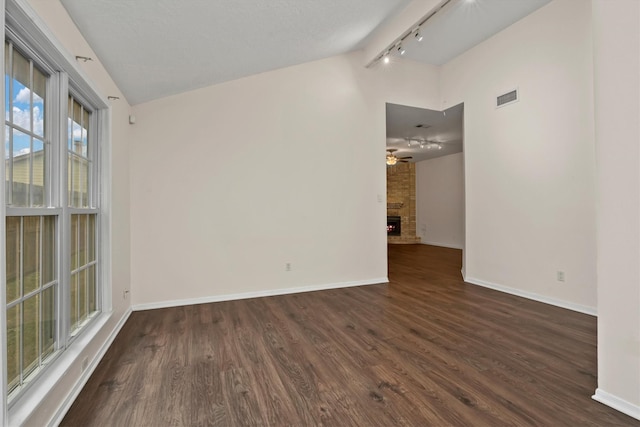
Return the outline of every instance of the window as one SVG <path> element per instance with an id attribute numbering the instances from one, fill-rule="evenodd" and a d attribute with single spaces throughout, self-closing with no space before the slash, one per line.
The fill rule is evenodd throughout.
<path id="1" fill-rule="evenodd" d="M 10 404 L 67 348 L 101 310 L 99 241 L 100 217 L 98 193 L 99 187 L 99 170 L 98 111 L 58 64 L 47 62 L 17 35 L 7 29 L 4 58 L 5 70 L 5 236 L 6 280 L 4 284 L 7 338 L 6 351 L 7 377 L 7 399 Z"/>
<path id="2" fill-rule="evenodd" d="M 71 96 L 69 96 L 68 141 L 68 184 L 69 196 L 68 194 L 69 207 L 85 208 L 89 207 L 89 194 L 91 163 L 89 152 L 89 131 L 91 114 L 76 100 Z"/>
<path id="3" fill-rule="evenodd" d="M 59 290 L 56 268 L 58 260 L 56 250 L 56 215 L 39 215 L 40 208 L 50 204 L 48 187 L 51 182 L 48 175 L 45 125 L 46 86 L 49 77 L 30 60 L 16 50 L 12 43 L 5 43 L 5 195 L 7 208 L 19 208 L 15 211 L 8 209 L 6 219 L 6 281 L 5 286 L 7 329 L 7 389 L 10 395 L 24 385 L 28 379 L 42 368 L 56 349 L 56 302 Z"/>
<path id="4" fill-rule="evenodd" d="M 95 151 L 92 128 L 93 114 L 81 103 L 70 95 L 68 101 L 67 140 L 66 154 L 67 160 L 68 205 L 71 209 L 70 226 L 70 331 L 73 336 L 81 330 L 83 325 L 98 311 L 96 272 L 97 265 L 96 248 L 96 234 L 97 212 L 92 187 L 95 169 L 93 159 Z"/>
<path id="5" fill-rule="evenodd" d="M 72 334 L 77 333 L 85 322 L 97 311 L 96 268 L 97 263 L 95 245 L 96 222 L 95 215 L 71 215 L 71 269 L 70 292 L 70 325 Z"/>
<path id="6" fill-rule="evenodd" d="M 55 217 L 51 216 L 7 217 L 7 280 L 6 292 L 7 310 L 7 357 L 8 389 L 10 393 L 22 386 L 28 377 L 44 365 L 49 356 L 53 354 L 56 348 L 56 327 L 55 329 L 57 283 L 55 271 Z"/>
<path id="7" fill-rule="evenodd" d="M 7 205 L 29 207 L 46 205 L 45 188 L 48 183 L 45 168 L 45 140 L 44 125 L 47 76 L 29 60 L 15 50 L 12 44 L 5 42 L 5 123 L 6 194 Z"/>

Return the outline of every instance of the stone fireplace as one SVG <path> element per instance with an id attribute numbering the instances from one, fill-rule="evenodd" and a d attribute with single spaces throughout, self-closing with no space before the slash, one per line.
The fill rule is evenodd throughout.
<path id="1" fill-rule="evenodd" d="M 407 244 L 420 243 L 420 238 L 416 236 L 416 194 L 415 163 L 399 163 L 393 166 L 387 166 L 387 234 L 389 243 L 402 243 Z M 399 225 L 397 228 L 393 227 L 393 233 L 390 232 L 390 218 L 399 218 Z M 391 222 L 397 221 L 397 219 L 393 219 Z"/>

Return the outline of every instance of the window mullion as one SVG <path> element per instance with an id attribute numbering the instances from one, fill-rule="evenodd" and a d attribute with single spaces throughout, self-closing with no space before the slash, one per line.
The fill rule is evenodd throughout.
<path id="1" fill-rule="evenodd" d="M 9 168 L 8 172 L 9 180 L 7 199 L 7 205 L 12 205 L 13 201 L 13 132 L 11 128 L 9 128 L 8 136 L 9 140 L 9 157 L 10 161 L 4 163 L 8 163 Z M 9 62 L 8 67 L 10 78 L 8 79 L 9 85 L 9 94 L 8 98 L 9 102 L 8 109 L 10 110 L 4 114 L 8 114 L 10 123 L 14 123 L 13 112 L 13 97 L 9 95 L 13 92 L 13 43 L 9 43 Z M 5 130 L 7 125 L 5 123 Z"/>
<path id="2" fill-rule="evenodd" d="M 43 300 L 44 296 L 43 289 L 43 280 L 44 262 L 43 258 L 44 232 L 44 217 L 39 218 L 40 222 L 39 247 L 39 263 L 38 267 L 39 271 L 38 277 L 39 275 L 38 291 L 40 295 L 38 299 L 38 349 L 38 369 L 42 366 L 43 335 Z"/>
<path id="3" fill-rule="evenodd" d="M 95 143 L 93 147 L 88 146 L 87 151 L 87 156 L 89 164 L 88 170 L 89 176 L 89 182 L 88 184 L 90 189 L 89 193 L 88 206 L 94 209 L 97 205 L 96 201 L 98 192 L 97 191 L 96 184 L 97 178 L 96 180 L 95 170 L 97 152 Z M 88 141 L 98 141 L 97 134 L 97 114 L 93 114 L 90 117 L 89 124 Z"/>
<path id="4" fill-rule="evenodd" d="M 0 221 L 3 225 L 5 231 L 0 237 L 0 273 L 0 283 L 4 284 L 5 291 L 0 293 L 0 323 L 5 330 L 0 337 L 0 359 L 2 362 L 0 369 L 0 424 L 4 425 L 8 424 L 8 407 L 7 403 L 8 385 L 8 372 L 7 361 L 8 357 L 7 332 L 6 262 L 7 257 L 6 242 L 6 205 L 10 203 L 11 185 L 4 185 L 0 187 L 0 199 L 5 200 L 5 204 L 0 212 Z M 3 84 L 0 90 L 5 101 L 3 101 L 0 110 L 3 117 L 11 114 L 11 111 L 5 111 L 6 105 L 6 95 L 7 85 Z M 6 183 L 6 176 L 12 177 L 10 166 L 11 162 L 6 161 L 0 165 L 0 175 L 5 176 Z M 0 57 L 0 63 L 6 78 L 6 71 L 9 64 L 5 64 L 5 60 L 7 56 L 4 52 Z M 5 23 L 5 13 L 4 6 L 0 12 L 0 19 Z M 3 32 L 0 42 L 5 49 L 5 36 Z M 11 144 L 11 137 L 9 134 L 9 144 Z M 9 53 L 11 50 L 11 44 L 9 44 Z M 9 85 L 11 85 L 11 79 L 9 79 Z M 5 3 L 0 1 L 0 5 Z M 4 131 L 6 132 L 6 122 Z"/>
<path id="5" fill-rule="evenodd" d="M 66 348 L 69 342 L 70 322 L 69 314 L 70 304 L 70 250 L 71 246 L 70 237 L 70 218 L 67 185 L 68 186 L 67 176 L 68 160 L 67 150 L 68 126 L 68 76 L 61 72 L 56 80 L 56 109 L 57 115 L 53 121 L 56 128 L 52 133 L 52 151 L 56 153 L 57 161 L 53 164 L 57 169 L 52 171 L 52 175 L 56 181 L 54 187 L 57 206 L 63 211 L 59 217 L 57 229 L 58 243 L 58 271 L 59 279 L 57 303 L 58 307 L 58 334 L 59 348 Z"/>
<path id="6" fill-rule="evenodd" d="M 51 207 L 60 206 L 57 194 L 57 189 L 59 185 L 56 165 L 59 163 L 59 157 L 54 145 L 52 142 L 56 140 L 57 132 L 59 128 L 58 121 L 55 116 L 57 108 L 58 92 L 60 85 L 58 81 L 59 77 L 54 73 L 52 77 L 47 80 L 46 89 L 45 111 L 48 111 L 48 116 L 45 120 L 45 138 L 44 142 L 45 158 L 45 176 L 49 178 L 47 188 L 45 188 L 45 206 Z"/>
<path id="7" fill-rule="evenodd" d="M 34 106 L 33 102 L 34 98 L 33 93 L 34 84 L 33 69 L 34 65 L 32 59 L 29 62 L 29 89 L 30 87 L 29 96 L 30 100 L 29 119 L 30 126 L 29 143 L 29 161 L 28 204 L 29 208 L 34 206 L 34 153 L 33 151 L 34 147 L 33 136 L 31 133 L 34 132 L 34 119 L 33 121 Z"/>
<path id="8" fill-rule="evenodd" d="M 19 381 L 18 385 L 21 386 L 24 381 L 24 377 L 23 373 L 24 369 L 23 364 L 23 355 L 24 351 L 23 342 L 24 316 L 24 306 L 23 302 L 24 290 L 24 217 L 20 217 L 20 222 L 19 237 L 20 235 L 19 254 L 19 291 L 20 293 L 19 298 L 20 302 L 19 307 L 20 323 L 18 335 L 18 351 Z"/>
<path id="9" fill-rule="evenodd" d="M 111 252 L 103 242 L 110 242 L 111 222 L 111 183 L 111 143 L 109 130 L 111 126 L 111 110 L 105 109 L 100 111 L 95 128 L 96 140 L 101 142 L 94 147 L 95 155 L 96 178 L 98 177 L 96 184 L 96 206 L 99 212 L 96 218 L 96 242 L 100 242 L 96 245 L 96 259 L 98 263 L 96 270 L 96 281 L 103 285 L 97 285 L 96 290 L 98 294 L 97 303 L 101 310 L 112 310 L 112 295 L 110 286 L 104 286 L 111 283 Z"/>

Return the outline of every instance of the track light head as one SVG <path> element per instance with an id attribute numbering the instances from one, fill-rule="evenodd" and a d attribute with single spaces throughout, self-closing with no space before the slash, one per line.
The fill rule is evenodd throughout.
<path id="1" fill-rule="evenodd" d="M 402 44 L 399 44 L 397 48 L 397 50 L 400 55 L 404 55 L 406 53 L 406 49 L 403 48 Z"/>
<path id="2" fill-rule="evenodd" d="M 416 41 L 421 42 L 423 39 L 424 38 L 420 32 L 420 30 L 416 30 L 415 34 L 414 35 Z"/>

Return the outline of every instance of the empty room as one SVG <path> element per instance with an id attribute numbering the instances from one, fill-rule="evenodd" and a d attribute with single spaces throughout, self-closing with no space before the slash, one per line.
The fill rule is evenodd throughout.
<path id="1" fill-rule="evenodd" d="M 317 426 L 456 426 L 545 425 L 640 426 L 640 3 L 635 0 L 219 0 L 3 0 L 5 151 L 0 279 L 2 283 L 0 351 L 2 366 L 0 426 Z"/>

